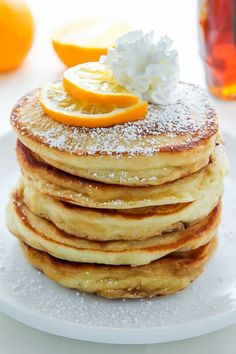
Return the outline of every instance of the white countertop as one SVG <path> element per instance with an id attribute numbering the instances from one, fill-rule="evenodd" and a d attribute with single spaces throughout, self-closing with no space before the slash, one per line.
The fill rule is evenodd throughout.
<path id="1" fill-rule="evenodd" d="M 147 0 L 143 2 L 120 0 L 116 3 L 109 0 L 49 0 L 45 2 L 33 0 L 29 0 L 36 21 L 36 35 L 34 45 L 24 64 L 15 72 L 0 75 L 0 111 L 1 115 L 0 136 L 10 130 L 9 115 L 12 107 L 18 98 L 29 90 L 33 89 L 50 80 L 56 80 L 61 74 L 64 68 L 55 55 L 50 43 L 50 34 L 53 28 L 59 24 L 84 15 L 109 15 L 130 18 L 136 23 L 139 28 L 152 28 L 161 33 L 169 34 L 175 41 L 175 47 L 179 50 L 181 67 L 181 79 L 197 83 L 203 86 L 205 85 L 201 62 L 198 56 L 196 27 L 197 23 L 197 7 L 196 0 L 164 0 Z M 183 341 L 156 345 L 125 346 L 117 345 L 106 345 L 76 341 L 50 335 L 30 328 L 0 314 L 0 353 L 11 354 L 16 352 L 20 354 L 42 354 L 105 353 L 136 353 L 160 353 L 165 354 L 169 353 L 214 354 L 235 354 L 236 325 L 209 335 Z M 236 132 L 236 103 L 214 100 L 224 130 Z"/>

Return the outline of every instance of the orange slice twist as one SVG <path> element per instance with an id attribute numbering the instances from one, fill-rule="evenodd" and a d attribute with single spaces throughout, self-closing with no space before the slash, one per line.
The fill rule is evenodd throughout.
<path id="1" fill-rule="evenodd" d="M 83 127 L 106 127 L 131 121 L 134 121 L 145 118 L 145 114 L 147 110 L 148 103 L 140 100 L 136 103 L 127 107 L 117 107 L 116 105 L 108 104 L 95 104 L 82 100 L 76 99 L 69 95 L 64 89 L 62 82 L 50 83 L 46 85 L 41 89 L 40 100 L 41 105 L 45 113 L 54 120 L 65 124 Z"/>

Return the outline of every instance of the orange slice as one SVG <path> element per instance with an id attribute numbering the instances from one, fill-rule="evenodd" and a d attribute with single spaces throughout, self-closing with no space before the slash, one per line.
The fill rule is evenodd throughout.
<path id="1" fill-rule="evenodd" d="M 139 98 L 133 94 L 124 87 L 119 84 L 115 79 L 112 74 L 111 70 L 105 65 L 98 62 L 89 62 L 91 63 L 86 63 L 75 66 L 69 69 L 64 72 L 63 81 L 64 86 L 66 90 L 70 95 L 79 99 L 85 100 L 92 103 L 112 104 L 119 106 L 126 106 L 134 104 L 138 102 Z"/>
<path id="2" fill-rule="evenodd" d="M 98 61 L 101 55 L 107 55 L 107 48 L 115 45 L 116 39 L 132 29 L 131 25 L 124 21 L 108 17 L 106 18 L 85 18 L 68 24 L 56 30 L 52 37 L 52 44 L 57 54 L 64 64 L 70 67 L 85 62 Z"/>
<path id="3" fill-rule="evenodd" d="M 84 127 L 106 127 L 124 123 L 130 121 L 134 121 L 145 118 L 145 114 L 147 110 L 148 103 L 144 101 L 139 101 L 135 104 L 128 107 L 118 107 L 114 105 L 92 104 L 83 100 L 79 100 L 71 97 L 64 89 L 62 82 L 50 83 L 44 86 L 41 91 L 40 98 L 41 105 L 45 113 L 53 119 L 65 124 Z"/>

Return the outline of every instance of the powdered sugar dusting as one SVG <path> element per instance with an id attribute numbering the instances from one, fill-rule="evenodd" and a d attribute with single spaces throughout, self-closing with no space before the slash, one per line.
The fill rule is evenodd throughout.
<path id="1" fill-rule="evenodd" d="M 20 130 L 21 134 L 33 135 L 41 144 L 47 143 L 50 147 L 63 151 L 69 151 L 74 154 L 83 154 L 92 155 L 97 154 L 104 155 L 104 154 L 120 156 L 127 153 L 129 156 L 140 155 L 151 155 L 163 149 L 174 148 L 177 146 L 193 145 L 203 138 L 215 134 L 217 130 L 217 123 L 216 114 L 209 98 L 203 89 L 191 84 L 179 83 L 179 98 L 176 103 L 165 106 L 150 105 L 145 119 L 134 122 L 129 122 L 124 124 L 106 128 L 80 128 L 61 124 L 50 119 L 47 115 L 43 114 L 38 98 L 38 91 L 22 99 L 13 111 L 11 119 L 13 126 Z"/>

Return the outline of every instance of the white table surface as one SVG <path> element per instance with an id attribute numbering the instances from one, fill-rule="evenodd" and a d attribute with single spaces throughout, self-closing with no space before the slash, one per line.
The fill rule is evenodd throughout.
<path id="1" fill-rule="evenodd" d="M 116 2 L 108 0 L 50 0 L 46 1 L 28 0 L 33 12 L 36 24 L 36 34 L 33 48 L 22 66 L 15 72 L 0 75 L 0 113 L 1 117 L 0 130 L 0 136 L 10 130 L 9 117 L 12 106 L 18 98 L 29 90 L 33 89 L 50 80 L 56 80 L 65 69 L 54 53 L 50 43 L 50 34 L 55 27 L 69 20 L 88 15 L 111 15 L 131 19 L 138 28 L 152 29 L 161 34 L 167 34 L 175 40 L 175 46 L 179 51 L 181 67 L 181 79 L 205 86 L 202 64 L 198 56 L 197 39 L 197 0 L 148 0 L 142 1 L 120 0 Z M 11 354 L 16 353 L 23 354 L 66 354 L 81 353 L 85 354 L 94 353 L 114 354 L 119 353 L 149 353 L 159 353 L 166 354 L 171 353 L 232 354 L 236 354 L 236 325 L 230 327 L 212 334 L 177 342 L 155 345 L 126 346 L 89 343 L 76 341 L 50 335 L 30 328 L 0 313 L 0 354 Z M 215 105 L 220 117 L 222 128 L 236 134 L 236 102 L 224 102 L 214 99 Z"/>

